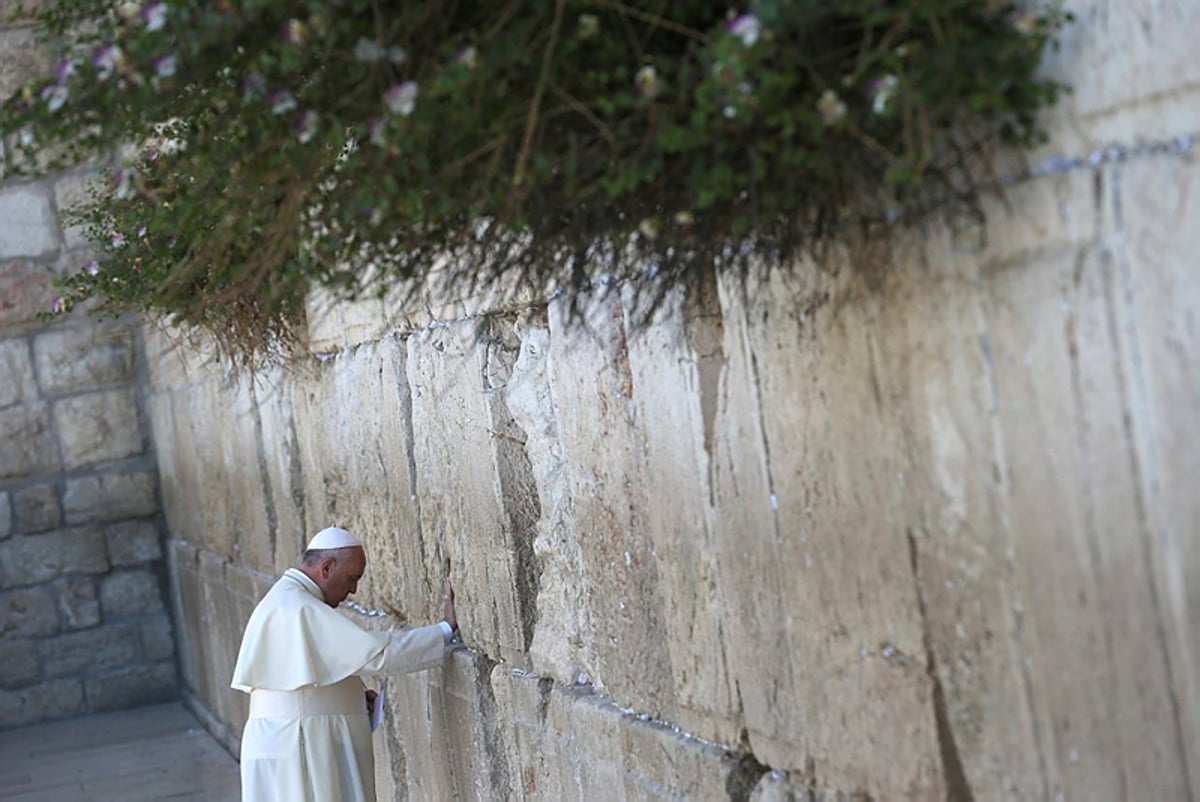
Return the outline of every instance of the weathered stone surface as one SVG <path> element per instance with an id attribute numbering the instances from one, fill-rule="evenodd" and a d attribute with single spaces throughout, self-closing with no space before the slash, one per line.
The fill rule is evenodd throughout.
<path id="1" fill-rule="evenodd" d="M 48 69 L 49 63 L 45 48 L 38 45 L 35 30 L 29 27 L 14 27 L 7 30 L 0 30 L 0 101 L 5 101 L 26 83 L 32 81 Z M 6 8 L 0 11 L 0 22 L 7 21 L 10 15 Z"/>
<path id="2" fill-rule="evenodd" d="M 121 625 L 107 625 L 39 641 L 38 648 L 46 676 L 57 677 L 112 668 L 130 663 L 136 656 L 133 634 L 128 627 Z"/>
<path id="3" fill-rule="evenodd" d="M 66 518 L 69 523 L 80 523 L 92 521 L 109 521 L 134 517 L 145 517 L 157 512 L 153 474 L 148 472 L 134 473 L 110 473 L 67 480 L 63 501 Z"/>
<path id="4" fill-rule="evenodd" d="M 63 630 L 78 630 L 98 625 L 101 620 L 101 611 L 94 580 L 87 577 L 72 577 L 56 582 L 57 606 Z"/>
<path id="5" fill-rule="evenodd" d="M 46 581 L 67 572 L 104 573 L 109 569 L 103 537 L 97 530 L 90 528 L 69 528 L 49 533 L 11 538 L 0 545 L 0 586 L 26 585 Z"/>
<path id="6" fill-rule="evenodd" d="M 0 649 L 0 688 L 11 689 L 22 687 L 35 682 L 40 678 L 40 672 L 35 642 L 31 639 L 20 639 L 10 640 L 6 639 Z"/>
<path id="7" fill-rule="evenodd" d="M 84 711 L 83 683 L 77 678 L 51 681 L 14 691 L 0 691 L 0 727 L 17 726 L 30 723 L 76 715 Z"/>
<path id="8" fill-rule="evenodd" d="M 0 189 L 0 259 L 27 257 L 42 257 L 56 252 L 61 246 L 57 220 L 49 192 L 41 185 L 29 184 Z"/>
<path id="9" fill-rule="evenodd" d="M 0 593 L 0 638 L 6 641 L 12 639 L 44 637 L 58 632 L 58 618 L 54 606 L 54 599 L 44 586 L 11 590 Z"/>
<path id="10" fill-rule="evenodd" d="M 101 579 L 100 598 L 105 619 L 153 612 L 163 609 L 158 577 L 150 571 L 128 570 L 114 573 Z"/>
<path id="11" fill-rule="evenodd" d="M 13 404 L 32 400 L 36 393 L 28 342 L 24 339 L 8 339 L 0 342 L 0 377 L 4 377 L 0 384 L 0 407 L 5 407 Z"/>
<path id="12" fill-rule="evenodd" d="M 11 535 L 13 531 L 13 515 L 8 492 L 4 491 L 0 491 L 0 539 L 5 539 Z"/>
<path id="13" fill-rule="evenodd" d="M 132 378 L 136 351 L 133 331 L 129 328 L 99 328 L 87 326 L 50 330 L 40 334 L 34 339 L 34 355 L 39 383 L 46 393 L 61 393 L 127 382 Z"/>
<path id="14" fill-rule="evenodd" d="M 174 663 L 168 662 L 145 666 L 137 666 L 101 676 L 88 678 L 84 685 L 88 711 L 101 712 L 170 701 L 178 697 L 178 683 Z"/>
<path id="15" fill-rule="evenodd" d="M 68 469 L 91 466 L 140 454 L 143 449 L 139 416 L 133 392 L 128 390 L 113 390 L 74 396 L 54 403 L 53 412 L 62 449 L 64 467 Z"/>
<path id="16" fill-rule="evenodd" d="M 170 619 L 165 613 L 146 620 L 141 623 L 139 631 L 139 639 L 143 658 L 152 661 L 168 659 L 174 654 L 174 644 Z"/>
<path id="17" fill-rule="evenodd" d="M 53 272 L 48 266 L 23 260 L 0 261 L 0 331 L 14 331 L 41 326 L 36 313 L 50 310 L 58 293 L 51 283 Z"/>
<path id="18" fill-rule="evenodd" d="M 58 495 L 59 491 L 58 486 L 51 484 L 41 484 L 13 492 L 13 505 L 16 515 L 18 531 L 29 534 L 42 532 L 60 526 L 62 522 L 62 511 Z"/>
<path id="19" fill-rule="evenodd" d="M 106 527 L 105 534 L 109 559 L 113 566 L 121 567 L 158 560 L 162 555 L 158 531 L 154 524 L 148 521 L 126 521 Z"/>
<path id="20" fill-rule="evenodd" d="M 41 402 L 11 406 L 0 410 L 0 480 L 37 476 L 53 471 L 59 467 L 57 448 L 51 429 L 47 406 Z"/>

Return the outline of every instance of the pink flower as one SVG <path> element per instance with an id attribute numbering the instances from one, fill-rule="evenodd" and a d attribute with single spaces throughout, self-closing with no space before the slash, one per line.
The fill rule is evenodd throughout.
<path id="1" fill-rule="evenodd" d="M 69 96 L 69 92 L 65 86 L 57 85 L 48 85 L 41 91 L 41 97 L 46 103 L 48 111 L 52 113 L 56 112 L 64 106 Z"/>
<path id="2" fill-rule="evenodd" d="M 92 62 L 98 73 L 98 77 L 102 80 L 106 80 L 125 63 L 125 58 L 121 49 L 117 44 L 100 46 L 94 53 Z"/>
<path id="3" fill-rule="evenodd" d="M 67 305 L 65 300 L 62 296 L 54 298 L 52 309 L 54 313 L 60 314 L 67 311 Z"/>
<path id="4" fill-rule="evenodd" d="M 477 48 L 473 46 L 469 46 L 460 50 L 454 59 L 456 63 L 469 69 L 473 69 L 478 65 L 479 55 Z"/>
<path id="5" fill-rule="evenodd" d="M 173 55 L 169 55 L 157 59 L 153 64 L 156 75 L 161 78 L 168 78 L 174 76 L 177 71 L 177 58 Z"/>
<path id="6" fill-rule="evenodd" d="M 93 277 L 98 275 L 100 271 L 100 267 L 98 261 L 93 259 L 87 265 L 85 269 L 88 274 Z"/>
<path id="7" fill-rule="evenodd" d="M 319 123 L 319 118 L 315 111 L 310 109 L 302 113 L 297 119 L 295 125 L 299 142 L 303 144 L 311 141 L 317 132 Z"/>
<path id="8" fill-rule="evenodd" d="M 411 115 L 415 107 L 415 103 L 418 93 L 418 86 L 413 80 L 391 86 L 384 94 L 382 99 L 391 112 L 403 116 Z"/>
<path id="9" fill-rule="evenodd" d="M 386 144 L 385 135 L 385 119 L 381 116 L 376 116 L 371 119 L 367 125 L 368 138 L 371 143 L 381 147 Z"/>
<path id="10" fill-rule="evenodd" d="M 65 84 L 70 76 L 74 71 L 77 62 L 72 59 L 63 59 L 56 64 L 55 73 L 55 77 L 56 83 L 60 85 Z"/>
<path id="11" fill-rule="evenodd" d="M 125 236 L 119 232 L 115 232 L 110 235 L 110 245 L 114 248 L 119 248 L 125 246 Z"/>
<path id="12" fill-rule="evenodd" d="M 280 115 L 295 109 L 297 105 L 296 101 L 292 94 L 286 90 L 278 90 L 270 95 L 267 99 L 273 114 Z"/>

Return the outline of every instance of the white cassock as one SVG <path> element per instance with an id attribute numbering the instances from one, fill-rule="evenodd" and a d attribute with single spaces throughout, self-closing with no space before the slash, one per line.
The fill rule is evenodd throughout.
<path id="1" fill-rule="evenodd" d="M 384 632 L 365 630 L 327 605 L 316 582 L 297 569 L 288 569 L 255 608 L 246 627 L 230 686 L 250 694 L 250 714 L 241 739 L 242 802 L 375 802 L 373 750 L 362 675 L 418 671 L 440 664 L 450 629 L 445 623 L 402 631 Z"/>

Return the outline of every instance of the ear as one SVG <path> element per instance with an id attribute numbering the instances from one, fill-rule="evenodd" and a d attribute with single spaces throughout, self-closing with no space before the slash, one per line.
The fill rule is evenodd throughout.
<path id="1" fill-rule="evenodd" d="M 320 569 L 322 576 L 327 577 L 330 575 L 337 564 L 336 558 L 331 557 L 327 557 L 320 562 Z"/>

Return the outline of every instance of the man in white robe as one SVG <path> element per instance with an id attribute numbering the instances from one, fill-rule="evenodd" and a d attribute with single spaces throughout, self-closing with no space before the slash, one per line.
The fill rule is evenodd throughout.
<path id="1" fill-rule="evenodd" d="M 243 802 L 375 802 L 374 763 L 368 712 L 375 698 L 366 692 L 360 676 L 418 671 L 438 665 L 457 625 L 452 587 L 446 579 L 443 622 L 405 631 L 382 632 L 366 630 L 335 610 L 356 589 L 367 562 L 361 544 L 345 529 L 331 528 L 319 532 L 309 543 L 300 568 L 288 569 L 257 605 L 246 626 L 231 684 L 233 688 L 250 694 L 250 712 L 241 740 L 241 773 Z"/>

